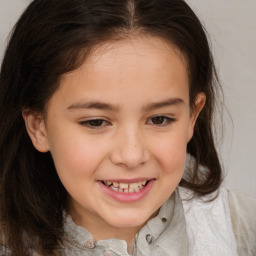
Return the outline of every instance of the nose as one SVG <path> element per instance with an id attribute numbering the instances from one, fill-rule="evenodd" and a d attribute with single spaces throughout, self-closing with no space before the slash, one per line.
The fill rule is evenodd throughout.
<path id="1" fill-rule="evenodd" d="M 111 153 L 110 158 L 113 164 L 122 166 L 128 169 L 134 169 L 139 166 L 144 164 L 149 161 L 150 153 L 146 145 L 145 137 L 136 129 L 132 128 L 128 128 L 125 130 L 123 129 L 115 138 L 113 148 Z"/>

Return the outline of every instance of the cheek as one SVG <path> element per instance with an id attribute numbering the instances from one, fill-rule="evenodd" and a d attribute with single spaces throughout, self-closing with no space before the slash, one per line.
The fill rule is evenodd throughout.
<path id="1" fill-rule="evenodd" d="M 158 142 L 155 141 L 156 145 L 158 145 L 155 149 L 154 153 L 155 157 L 155 158 L 161 166 L 161 167 L 163 171 L 163 175 L 169 175 L 174 176 L 181 177 L 184 171 L 185 164 L 186 158 L 187 138 L 187 134 L 184 130 L 179 133 L 171 134 L 169 136 L 165 136 L 165 138 L 159 139 L 158 137 Z"/>
<path id="2" fill-rule="evenodd" d="M 68 132 L 66 129 L 65 132 L 60 132 L 55 134 L 50 142 L 50 151 L 52 155 L 55 165 L 57 171 L 60 176 L 70 177 L 72 179 L 78 179 L 82 178 L 86 173 L 86 176 L 93 174 L 104 157 L 104 146 L 91 140 L 85 136 L 80 135 L 76 132 Z"/>

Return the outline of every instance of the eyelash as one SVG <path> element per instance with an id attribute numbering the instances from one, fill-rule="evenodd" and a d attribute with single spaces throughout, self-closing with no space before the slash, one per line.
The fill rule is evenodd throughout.
<path id="1" fill-rule="evenodd" d="M 151 123 L 154 125 L 159 126 L 166 126 L 176 121 L 176 120 L 177 119 L 166 116 L 162 115 L 158 115 L 158 116 L 151 117 L 150 120 L 156 119 L 156 118 L 165 120 L 164 121 L 164 123 L 158 124 Z"/>
<path id="2" fill-rule="evenodd" d="M 109 122 L 103 119 L 97 118 L 93 119 L 92 119 L 84 121 L 79 122 L 80 124 L 81 125 L 89 128 L 90 129 L 100 129 L 102 127 L 106 126 L 107 123 L 108 125 L 109 123 Z M 101 125 L 92 125 L 91 123 L 93 122 L 101 122 L 101 123 Z M 104 124 L 103 126 L 102 123 L 105 123 L 105 126 Z"/>
<path id="3" fill-rule="evenodd" d="M 171 118 L 167 116 L 162 115 L 158 115 L 150 118 L 148 119 L 152 122 L 147 121 L 148 124 L 149 122 L 152 126 L 153 125 L 160 127 L 163 126 L 167 126 L 172 123 L 176 121 L 176 119 L 175 118 Z M 84 121 L 79 122 L 80 125 L 87 127 L 90 129 L 100 129 L 106 126 L 111 124 L 107 121 L 103 119 L 97 118 L 93 119 L 92 119 Z M 159 119 L 163 119 L 163 123 L 157 124 L 153 123 L 152 120 L 157 118 Z M 99 122 L 98 125 L 92 125 L 92 122 Z"/>

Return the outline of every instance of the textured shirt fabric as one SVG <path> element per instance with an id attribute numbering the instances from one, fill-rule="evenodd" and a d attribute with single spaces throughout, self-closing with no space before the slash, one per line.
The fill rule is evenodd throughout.
<path id="1" fill-rule="evenodd" d="M 237 251 L 239 256 L 256 256 L 256 199 L 251 197 L 244 193 L 233 191 L 229 193 L 229 202 L 233 229 L 237 244 Z"/>
<path id="2" fill-rule="evenodd" d="M 140 231 L 136 236 L 133 254 L 140 256 L 161 255 L 165 256 L 170 255 L 176 256 L 184 255 L 188 255 L 188 242 L 186 232 L 186 226 L 184 217 L 182 204 L 177 191 L 175 191 L 168 201 L 162 206 L 157 216 L 149 221 Z M 83 228 L 75 225 L 70 216 L 67 216 L 64 224 L 66 236 L 65 240 L 66 242 L 66 246 L 64 255 L 71 256 L 99 255 L 110 256 L 128 256 L 126 242 L 118 239 L 111 239 L 99 241 L 95 241 L 89 232 Z"/>
<path id="3" fill-rule="evenodd" d="M 179 188 L 182 199 L 187 227 L 187 232 L 189 243 L 189 256 L 198 256 L 202 255 L 213 256 L 217 255 L 228 256 L 230 255 L 237 256 L 237 247 L 232 225 L 229 203 L 228 199 L 229 195 L 227 190 L 222 188 L 218 191 L 203 197 L 199 197 L 188 200 L 193 194 L 190 190 Z"/>
<path id="4" fill-rule="evenodd" d="M 222 187 L 218 192 L 203 198 L 195 198 L 187 200 L 191 195 L 191 191 L 180 188 L 178 188 L 161 208 L 158 215 L 147 222 L 147 223 L 140 231 L 135 238 L 133 255 L 142 256 L 205 256 L 256 256 L 256 200 L 244 194 L 228 191 Z M 76 226 L 68 214 L 65 218 L 64 228 L 65 230 L 65 248 L 62 255 L 69 256 L 88 256 L 92 255 L 115 256 L 129 256 L 126 242 L 122 240 L 114 239 L 95 241 L 89 232 L 82 227 Z"/>

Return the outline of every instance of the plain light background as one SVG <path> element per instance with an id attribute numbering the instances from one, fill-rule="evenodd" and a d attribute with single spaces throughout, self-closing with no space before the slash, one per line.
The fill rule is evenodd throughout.
<path id="1" fill-rule="evenodd" d="M 229 188 L 244 191 L 256 198 L 256 149 L 255 151 L 256 143 L 256 0 L 187 0 L 187 2 L 197 14 L 203 23 L 210 36 L 214 56 L 217 68 L 224 91 L 225 99 L 225 104 L 232 118 L 232 122 L 226 111 L 224 114 L 225 128 L 223 138 L 219 140 L 218 144 L 226 173 L 225 185 Z M 6 45 L 8 35 L 12 27 L 23 10 L 32 1 L 28 0 L 0 0 L 0 62 Z"/>

